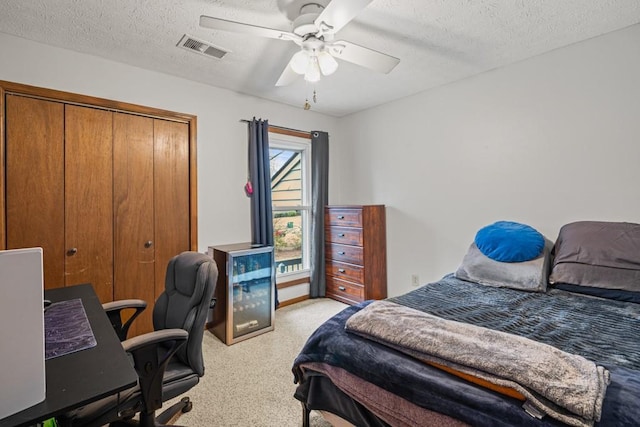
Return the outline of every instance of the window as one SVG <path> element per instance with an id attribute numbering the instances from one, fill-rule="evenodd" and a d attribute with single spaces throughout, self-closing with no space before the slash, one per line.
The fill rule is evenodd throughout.
<path id="1" fill-rule="evenodd" d="M 309 275 L 311 199 L 311 146 L 310 139 L 270 132 L 269 137 L 271 183 L 273 218 L 275 263 L 277 276 L 284 279 L 295 279 L 299 274 Z"/>

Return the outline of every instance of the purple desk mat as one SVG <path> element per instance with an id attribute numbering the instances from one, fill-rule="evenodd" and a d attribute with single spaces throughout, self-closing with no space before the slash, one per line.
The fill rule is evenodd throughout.
<path id="1" fill-rule="evenodd" d="M 87 349 L 96 346 L 96 341 L 81 300 L 79 298 L 51 304 L 44 313 L 45 345 L 45 360 Z"/>

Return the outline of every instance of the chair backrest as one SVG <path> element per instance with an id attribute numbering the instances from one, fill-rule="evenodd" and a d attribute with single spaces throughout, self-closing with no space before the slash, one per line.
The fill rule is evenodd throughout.
<path id="1" fill-rule="evenodd" d="M 188 342 L 177 351 L 176 356 L 181 362 L 187 365 L 200 376 L 204 375 L 204 365 L 202 353 L 202 342 L 206 320 L 218 275 L 218 269 L 213 259 L 207 255 L 196 252 L 184 252 L 170 259 L 167 268 L 164 292 L 157 298 L 153 313 L 154 330 L 173 328 L 185 329 L 189 333 Z"/>

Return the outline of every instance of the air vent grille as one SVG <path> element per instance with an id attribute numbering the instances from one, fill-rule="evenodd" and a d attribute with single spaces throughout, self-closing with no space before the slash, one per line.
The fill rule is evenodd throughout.
<path id="1" fill-rule="evenodd" d="M 222 59 L 229 51 L 211 44 L 202 40 L 197 39 L 189 35 L 185 34 L 182 38 L 178 43 L 177 46 L 190 51 L 219 59 Z"/>

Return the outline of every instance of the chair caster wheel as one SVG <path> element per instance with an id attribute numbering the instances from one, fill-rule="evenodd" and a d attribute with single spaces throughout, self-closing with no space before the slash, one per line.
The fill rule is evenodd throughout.
<path id="1" fill-rule="evenodd" d="M 193 405 L 189 398 L 187 397 L 181 399 L 181 402 L 185 404 L 185 405 L 182 409 L 181 413 L 186 413 L 191 411 L 193 407 Z"/>

